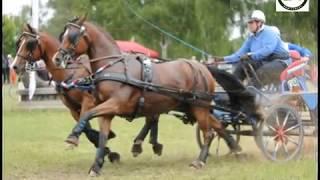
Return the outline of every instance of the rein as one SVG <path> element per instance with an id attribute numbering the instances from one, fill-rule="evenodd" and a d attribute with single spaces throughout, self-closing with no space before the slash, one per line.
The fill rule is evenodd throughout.
<path id="1" fill-rule="evenodd" d="M 90 62 L 95 62 L 108 59 L 117 58 L 123 58 L 123 55 L 112 55 L 110 56 L 105 56 L 97 58 L 91 59 L 90 58 Z"/>
<path id="2" fill-rule="evenodd" d="M 93 59 L 93 63 L 94 62 L 107 59 L 118 58 L 108 63 L 101 67 L 94 73 L 90 73 L 90 75 L 86 77 L 77 79 L 74 80 L 69 83 L 64 82 L 61 82 L 61 86 L 66 89 L 77 88 L 88 90 L 92 89 L 91 85 L 94 79 L 94 76 L 97 74 L 119 62 L 123 61 L 125 59 L 123 55 L 112 55 L 114 56 L 109 56 L 101 57 Z M 92 62 L 92 60 L 89 61 Z M 65 69 L 67 69 L 66 67 Z"/>

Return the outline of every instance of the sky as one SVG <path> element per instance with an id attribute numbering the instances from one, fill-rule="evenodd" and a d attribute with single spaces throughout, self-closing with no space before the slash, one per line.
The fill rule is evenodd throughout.
<path id="1" fill-rule="evenodd" d="M 23 5 L 27 5 L 31 6 L 31 0 L 2 0 L 2 13 L 8 15 L 18 15 L 18 14 L 21 10 Z M 42 1 L 44 0 L 39 0 Z"/>
<path id="2" fill-rule="evenodd" d="M 28 5 L 31 6 L 32 2 L 32 0 L 2 0 L 2 13 L 8 15 L 19 15 L 20 11 L 21 13 L 22 8 L 24 5 Z M 53 14 L 53 10 L 48 9 L 48 16 L 43 18 L 45 23 Z M 49 1 L 47 0 L 39 0 L 40 3 L 44 5 Z"/>

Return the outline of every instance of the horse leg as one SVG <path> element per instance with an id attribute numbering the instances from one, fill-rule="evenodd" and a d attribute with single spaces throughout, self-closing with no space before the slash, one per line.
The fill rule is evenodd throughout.
<path id="1" fill-rule="evenodd" d="M 91 127 L 90 122 L 88 122 L 84 129 L 84 132 L 88 140 L 97 148 L 98 148 L 99 144 L 99 132 Z M 88 96 L 85 95 L 81 104 L 81 111 L 80 115 L 83 114 L 91 108 L 95 106 L 92 97 Z M 105 147 L 105 156 L 108 155 L 108 158 L 111 163 L 116 162 L 120 160 L 120 156 L 119 153 L 115 152 L 113 152 L 107 147 Z M 108 139 L 111 139 L 116 137 L 115 133 L 111 130 L 109 134 L 108 132 Z"/>
<path id="2" fill-rule="evenodd" d="M 132 152 L 134 157 L 135 157 L 142 153 L 142 144 L 150 129 L 150 138 L 149 143 L 153 145 L 153 149 L 154 153 L 159 155 L 159 157 L 162 153 L 163 146 L 161 145 L 163 144 L 158 143 L 157 139 L 158 137 L 158 123 L 159 115 L 153 115 L 155 116 L 150 116 L 146 117 L 145 125 L 143 127 L 135 139 L 132 148 L 131 152 Z"/>
<path id="3" fill-rule="evenodd" d="M 88 140 L 97 148 L 99 147 L 99 131 L 92 129 L 90 124 L 89 121 L 86 127 L 85 126 L 84 132 Z M 105 152 L 104 155 L 107 156 L 108 156 L 108 158 L 111 163 L 120 161 L 120 154 L 116 152 L 112 152 L 110 148 L 106 146 L 104 152 Z M 108 140 L 112 138 L 110 138 L 111 136 L 109 135 L 113 132 L 110 130 L 110 133 L 108 135 Z"/>
<path id="4" fill-rule="evenodd" d="M 117 102 L 113 99 L 109 99 L 111 100 L 106 101 L 91 109 L 85 112 L 80 118 L 78 122 L 72 130 L 71 134 L 69 135 L 65 141 L 66 142 L 77 146 L 79 142 L 79 137 L 84 130 L 88 123 L 92 118 L 104 115 L 108 115 L 117 114 L 118 108 L 119 110 Z"/>
<path id="5" fill-rule="evenodd" d="M 89 141 L 93 143 L 96 146 L 94 147 L 98 147 L 99 136 L 99 132 L 91 128 L 91 126 L 89 122 L 88 123 L 84 131 Z M 80 115 L 84 114 L 87 111 L 95 106 L 94 102 L 91 96 L 84 95 L 83 100 L 81 104 L 81 110 Z M 111 131 L 108 136 L 108 139 L 111 139 L 116 137 L 115 133 L 111 130 Z M 77 121 L 79 118 L 78 116 Z"/>
<path id="6" fill-rule="evenodd" d="M 241 147 L 236 142 L 230 134 L 226 132 L 220 121 L 214 116 L 210 114 L 208 109 L 195 108 L 194 113 L 193 113 L 196 118 L 198 122 L 199 128 L 202 130 L 204 138 L 204 144 L 202 148 L 199 156 L 197 160 L 196 160 L 190 165 L 196 168 L 200 168 L 204 166 L 206 161 L 213 136 L 213 134 L 211 130 L 210 131 L 211 127 L 217 132 L 219 136 L 223 138 L 226 142 L 232 153 L 234 153 L 238 156 L 239 155 L 241 151 Z"/>
<path id="7" fill-rule="evenodd" d="M 231 153 L 234 153 L 237 157 L 242 151 L 242 150 L 238 143 L 235 140 L 230 134 L 226 132 L 225 128 L 223 127 L 221 123 L 216 117 L 211 114 L 209 114 L 208 119 L 209 117 L 209 122 L 208 122 L 213 129 L 218 133 L 218 135 L 224 139 L 226 143 L 229 148 Z"/>
<path id="8" fill-rule="evenodd" d="M 104 118 L 100 118 L 99 121 L 100 132 L 99 135 L 99 145 L 97 149 L 96 156 L 94 162 L 89 171 L 89 175 L 91 176 L 95 176 L 99 175 L 102 167 L 104 163 L 105 149 L 106 144 L 108 139 L 107 138 L 111 128 L 111 123 L 113 116 L 107 116 Z"/>
<path id="9" fill-rule="evenodd" d="M 161 116 L 157 114 L 157 115 L 152 116 L 151 122 L 150 137 L 149 143 L 152 144 L 153 152 L 158 155 L 160 156 L 162 153 L 163 145 L 159 143 L 158 142 L 158 128 L 159 116 Z"/>
<path id="10" fill-rule="evenodd" d="M 97 148 L 98 148 L 99 138 L 99 132 L 93 129 L 92 128 L 89 122 L 88 122 L 84 129 L 84 132 L 88 140 Z M 105 156 L 108 155 L 109 161 L 112 162 L 116 162 L 120 160 L 120 156 L 119 153 L 115 152 L 111 152 L 110 148 L 106 147 L 105 148 Z M 80 116 L 79 112 L 78 111 L 70 110 L 73 117 L 75 121 L 78 121 Z M 73 149 L 76 146 L 73 144 L 69 144 L 69 148 Z M 114 138 L 112 136 L 108 135 L 108 139 Z M 85 106 L 82 106 L 82 112 L 84 111 L 83 108 Z M 112 131 L 111 132 L 112 134 Z"/>
<path id="11" fill-rule="evenodd" d="M 134 140 L 134 143 L 132 147 L 131 152 L 132 152 L 134 157 L 136 157 L 140 154 L 142 153 L 142 144 L 150 129 L 152 124 L 152 122 L 148 120 L 148 117 L 146 117 L 145 123 L 143 127 L 140 131 L 139 133 Z"/>
<path id="12" fill-rule="evenodd" d="M 209 111 L 208 109 L 200 108 L 194 108 L 193 110 L 193 114 L 196 119 L 197 119 L 198 123 L 198 125 L 203 134 L 204 139 L 204 143 L 202 147 L 199 155 L 197 159 L 190 164 L 190 166 L 195 168 L 197 169 L 201 168 L 205 165 L 211 143 L 213 136 L 213 134 L 211 130 L 210 132 L 209 115 Z"/>

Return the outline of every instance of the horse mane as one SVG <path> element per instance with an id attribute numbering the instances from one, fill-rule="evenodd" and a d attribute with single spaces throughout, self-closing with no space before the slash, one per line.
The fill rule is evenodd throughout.
<path id="1" fill-rule="evenodd" d="M 117 44 L 116 43 L 116 42 L 108 31 L 105 30 L 100 26 L 94 23 L 86 21 L 87 24 L 93 26 L 94 26 L 108 39 L 110 43 L 112 43 L 120 52 L 120 50 Z"/>

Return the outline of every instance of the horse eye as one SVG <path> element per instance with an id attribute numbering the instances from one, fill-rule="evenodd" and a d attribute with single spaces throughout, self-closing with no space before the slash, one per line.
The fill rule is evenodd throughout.
<path id="1" fill-rule="evenodd" d="M 80 34 L 83 34 L 86 29 L 84 26 L 81 26 L 80 30 Z"/>
<path id="2" fill-rule="evenodd" d="M 30 51 L 31 51 L 35 50 L 37 43 L 37 39 L 32 39 L 28 41 L 26 45 L 26 48 Z"/>
<path id="3" fill-rule="evenodd" d="M 74 44 L 75 44 L 78 36 L 79 36 L 79 32 L 70 32 L 68 36 L 69 41 Z"/>

